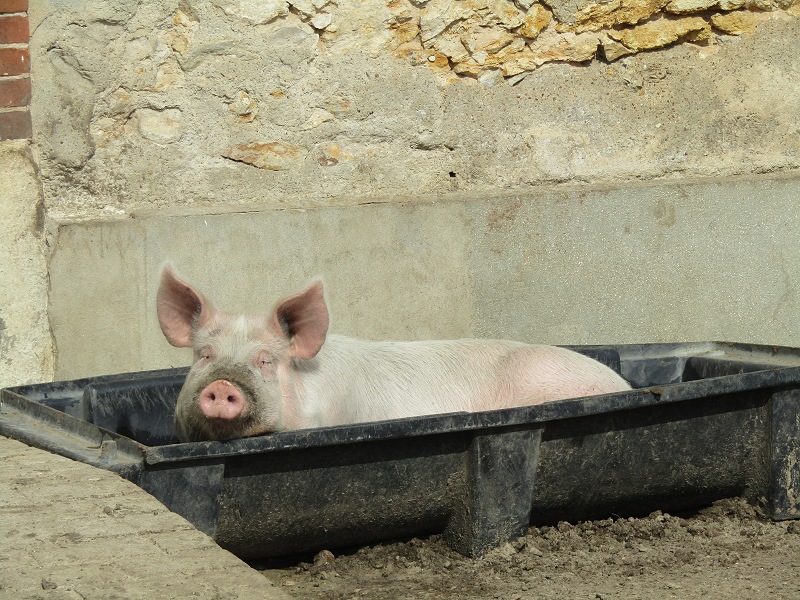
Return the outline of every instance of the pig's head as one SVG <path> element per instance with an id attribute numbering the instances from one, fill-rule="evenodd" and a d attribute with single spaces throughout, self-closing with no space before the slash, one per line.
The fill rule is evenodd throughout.
<path id="1" fill-rule="evenodd" d="M 180 441 L 225 440 L 287 429 L 287 418 L 295 403 L 286 401 L 293 395 L 292 373 L 296 361 L 313 359 L 326 339 L 329 319 L 321 281 L 316 281 L 299 293 L 281 300 L 270 313 L 254 316 L 221 313 L 198 291 L 175 274 L 168 264 L 163 271 L 157 297 L 158 319 L 164 335 L 173 346 L 194 348 L 194 361 L 177 400 L 175 419 L 175 431 Z"/>

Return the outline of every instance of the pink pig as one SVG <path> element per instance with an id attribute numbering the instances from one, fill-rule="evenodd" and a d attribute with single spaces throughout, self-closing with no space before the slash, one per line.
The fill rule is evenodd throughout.
<path id="1" fill-rule="evenodd" d="M 197 290 L 177 277 L 169 265 L 163 269 L 157 300 L 158 317 L 163 333 L 173 346 L 194 348 L 194 360 L 176 404 L 175 429 L 180 441 L 223 440 L 286 430 L 364 422 L 460 411 L 480 411 L 537 404 L 555 400 L 630 390 L 628 383 L 611 369 L 594 360 L 567 349 L 509 341 L 475 340 L 401 342 L 373 342 L 328 334 L 329 316 L 320 280 L 303 290 L 280 301 L 270 313 L 252 316 L 221 313 Z"/>

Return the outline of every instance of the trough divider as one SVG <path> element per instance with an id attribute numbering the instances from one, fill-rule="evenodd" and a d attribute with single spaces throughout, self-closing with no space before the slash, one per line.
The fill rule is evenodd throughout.
<path id="1" fill-rule="evenodd" d="M 775 392 L 771 397 L 771 464 L 768 471 L 770 478 L 769 509 L 771 518 L 777 520 L 796 519 L 800 518 L 800 388 Z"/>
<path id="2" fill-rule="evenodd" d="M 444 539 L 454 549 L 465 556 L 476 557 L 491 548 L 524 535 L 531 521 L 531 509 L 543 426 L 522 428 L 491 430 L 474 435 L 466 455 L 466 475 L 463 502 L 456 502 L 454 510 L 444 532 Z"/>

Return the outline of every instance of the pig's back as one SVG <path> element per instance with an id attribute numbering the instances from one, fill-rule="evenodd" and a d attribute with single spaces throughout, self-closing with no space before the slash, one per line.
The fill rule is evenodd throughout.
<path id="1" fill-rule="evenodd" d="M 511 341 L 483 340 L 453 340 L 410 342 L 374 342 L 330 335 L 315 359 L 302 365 L 303 409 L 309 419 L 320 425 L 335 425 L 450 412 L 485 410 L 533 404 L 558 399 L 629 389 L 626 383 L 610 369 L 586 357 L 561 348 L 529 345 Z"/>

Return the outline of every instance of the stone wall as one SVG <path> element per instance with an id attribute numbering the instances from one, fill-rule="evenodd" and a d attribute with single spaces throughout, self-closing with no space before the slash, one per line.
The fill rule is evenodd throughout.
<path id="1" fill-rule="evenodd" d="M 37 166 L 30 145 L 32 130 L 29 108 L 31 93 L 28 14 L 27 0 L 8 0 L 0 4 L 0 217 L 2 224 L 0 228 L 0 387 L 29 381 L 51 379 L 54 360 L 47 309 L 47 272 L 43 201 Z"/>
<path id="2" fill-rule="evenodd" d="M 0 24 L 0 136 L 15 139 L 0 143 L 0 206 L 7 224 L 0 238 L 0 384 L 164 365 L 149 294 L 162 259 L 179 256 L 182 270 L 206 283 L 242 281 L 229 306 L 256 306 L 315 274 L 330 275 L 338 290 L 332 298 L 343 331 L 377 337 L 497 335 L 561 343 L 695 338 L 704 322 L 703 336 L 799 345 L 796 255 L 783 248 L 757 254 L 766 267 L 750 264 L 732 280 L 717 276 L 726 254 L 700 269 L 678 303 L 638 289 L 614 264 L 660 264 L 671 273 L 658 290 L 680 285 L 673 258 L 726 247 L 736 257 L 754 202 L 768 202 L 771 196 L 730 190 L 759 190 L 762 175 L 795 178 L 800 171 L 800 6 L 796 0 L 613 0 L 607 2 L 495 0 L 7 0 Z M 793 184 L 779 188 L 782 208 L 757 221 L 757 239 L 768 245 L 772 230 L 789 240 L 796 224 L 781 216 L 792 204 Z M 614 256 L 579 251 L 613 225 L 616 210 L 639 238 L 619 237 Z M 597 270 L 622 276 L 598 300 L 594 294 Z M 671 210 L 646 194 L 637 200 L 641 181 L 665 190 Z M 681 235 L 662 236 L 671 214 L 681 216 Z M 735 327 L 719 317 L 720 308 L 748 315 Z M 714 216 L 715 199 L 702 189 L 725 195 L 727 215 Z M 624 282 L 647 302 L 616 302 L 625 294 Z M 547 303 L 553 319 L 537 322 L 536 306 Z M 719 188 L 691 187 L 690 181 L 721 181 Z M 281 229 L 279 223 L 294 223 L 302 238 Z M 173 215 L 165 229 L 154 225 L 165 214 Z M 441 278 L 438 268 L 462 270 Z M 570 318 L 558 308 L 570 301 Z M 414 261 L 416 251 L 434 262 Z M 240 230 L 238 223 L 265 224 Z"/>
<path id="3" fill-rule="evenodd" d="M 798 14 L 797 0 L 614 0 L 603 2 L 564 0 L 537 2 L 530 0 L 412 0 L 410 4 L 400 1 L 389 3 L 397 14 L 390 23 L 399 44 L 396 51 L 418 61 L 428 61 L 461 76 L 474 77 L 486 85 L 493 85 L 505 77 L 513 85 L 542 65 L 552 62 L 583 63 L 597 59 L 612 62 L 624 56 L 686 42 L 708 45 L 720 44 L 727 37 L 753 32 L 757 23 L 772 16 L 767 12 L 785 8 L 789 14 Z"/>
<path id="4" fill-rule="evenodd" d="M 799 168 L 796 134 L 800 116 L 798 63 L 787 49 L 800 40 L 797 5 L 785 0 L 744 5 L 738 0 L 625 0 L 602 3 L 483 0 L 338 0 L 203 0 L 38 2 L 32 4 L 35 133 L 49 214 L 55 218 L 122 217 L 143 208 L 180 205 L 256 204 L 274 207 L 330 205 L 530 188 L 546 183 L 618 182 L 676 176 L 718 176 Z"/>

